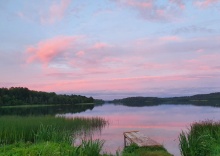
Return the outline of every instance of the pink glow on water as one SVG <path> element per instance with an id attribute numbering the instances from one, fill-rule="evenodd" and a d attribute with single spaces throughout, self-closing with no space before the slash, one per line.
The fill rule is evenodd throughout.
<path id="1" fill-rule="evenodd" d="M 123 132 L 128 131 L 132 131 L 136 130 L 153 139 L 164 145 L 168 150 L 168 151 L 176 156 L 180 156 L 178 144 L 178 137 L 182 130 L 186 131 L 191 123 L 209 119 L 214 120 L 220 120 L 220 109 L 213 107 L 202 107 L 187 105 L 164 105 L 148 107 L 129 107 L 118 105 L 108 104 L 104 104 L 106 105 L 96 107 L 92 110 L 89 110 L 85 112 L 73 114 L 66 114 L 67 117 L 82 116 L 87 117 L 91 117 L 98 116 L 104 118 L 109 121 L 109 125 L 102 130 L 101 135 L 98 133 L 93 137 L 106 140 L 103 151 L 106 151 L 114 153 L 117 149 L 123 149 Z"/>

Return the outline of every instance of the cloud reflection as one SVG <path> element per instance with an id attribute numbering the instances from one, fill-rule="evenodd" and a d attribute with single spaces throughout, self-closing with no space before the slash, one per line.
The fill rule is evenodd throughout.
<path id="1" fill-rule="evenodd" d="M 110 122 L 109 126 L 104 128 L 101 135 L 98 134 L 94 137 L 106 140 L 104 150 L 115 152 L 119 148 L 123 148 L 123 132 L 128 131 L 137 130 L 163 144 L 168 150 L 170 152 L 176 156 L 180 155 L 178 147 L 178 136 L 182 130 L 186 131 L 188 127 L 192 122 L 210 119 L 213 120 L 220 120 L 220 108 L 208 107 L 203 107 L 188 105 L 163 105 L 147 107 L 129 107 L 120 105 L 106 104 L 100 107 L 96 107 L 92 110 L 87 110 L 86 112 L 74 114 L 65 114 L 69 117 L 80 116 L 84 116 L 88 117 L 97 116 L 102 117 L 106 119 Z"/>

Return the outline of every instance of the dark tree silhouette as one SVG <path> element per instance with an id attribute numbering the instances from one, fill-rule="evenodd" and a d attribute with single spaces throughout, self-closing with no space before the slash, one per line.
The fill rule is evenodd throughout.
<path id="1" fill-rule="evenodd" d="M 0 88 L 0 106 L 7 105 L 12 105 L 37 104 L 70 104 L 89 103 L 93 103 L 94 101 L 95 100 L 91 97 L 87 97 L 79 95 L 70 95 L 62 94 L 64 95 L 59 95 L 53 92 L 47 93 L 49 92 L 34 91 L 27 88 L 21 87 L 13 87 L 9 88 Z"/>

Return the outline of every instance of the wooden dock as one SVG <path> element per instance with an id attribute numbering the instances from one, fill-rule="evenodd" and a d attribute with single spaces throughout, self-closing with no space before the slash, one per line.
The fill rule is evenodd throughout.
<path id="1" fill-rule="evenodd" d="M 138 131 L 128 131 L 130 132 L 126 132 L 122 133 L 124 134 L 124 145 L 125 147 L 131 145 L 129 144 L 134 143 L 136 144 L 140 147 L 153 146 L 162 146 L 162 145 L 148 137 L 142 134 Z"/>

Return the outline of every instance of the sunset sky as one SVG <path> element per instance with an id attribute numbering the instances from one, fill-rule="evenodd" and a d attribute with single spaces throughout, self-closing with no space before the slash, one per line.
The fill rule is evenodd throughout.
<path id="1" fill-rule="evenodd" d="M 45 91 L 70 94 L 78 94 L 92 96 L 95 98 L 112 99 L 130 96 L 156 96 L 163 97 L 172 96 L 191 95 L 201 93 L 220 92 L 220 0 L 0 0 L 0 87 L 27 87 L 32 90 Z"/>

